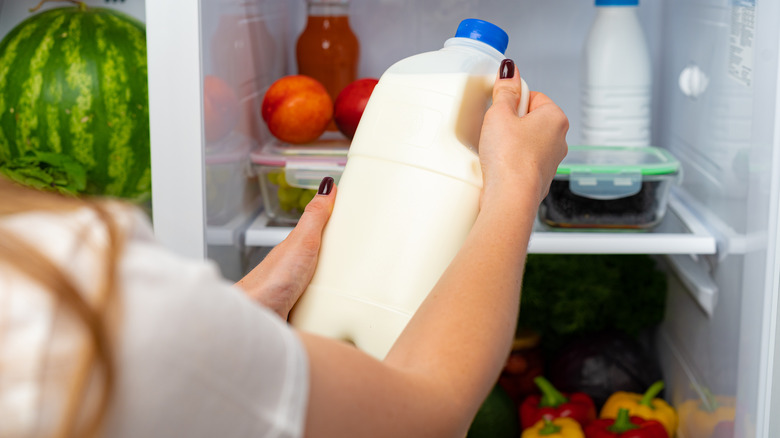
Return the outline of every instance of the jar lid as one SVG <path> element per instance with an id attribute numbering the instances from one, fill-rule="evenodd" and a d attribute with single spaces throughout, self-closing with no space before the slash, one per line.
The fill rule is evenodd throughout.
<path id="1" fill-rule="evenodd" d="M 471 19 L 464 19 L 459 25 L 456 32 L 455 37 L 469 38 L 483 42 L 489 45 L 504 54 L 508 45 L 508 35 L 503 29 L 489 22 L 482 20 L 470 18 Z"/>
<path id="2" fill-rule="evenodd" d="M 573 145 L 568 147 L 568 152 L 557 168 L 556 175 L 569 175 L 573 173 L 610 174 L 635 173 L 639 175 L 672 175 L 678 173 L 681 168 L 680 162 L 667 150 L 651 146 L 645 147 L 597 146 Z"/>

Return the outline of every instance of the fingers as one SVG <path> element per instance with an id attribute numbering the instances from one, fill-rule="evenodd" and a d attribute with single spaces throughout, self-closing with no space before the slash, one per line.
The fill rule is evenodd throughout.
<path id="1" fill-rule="evenodd" d="M 533 111 L 538 108 L 545 105 L 552 104 L 554 105 L 554 102 L 547 96 L 543 93 L 535 91 L 530 91 L 529 108 L 529 112 Z"/>
<path id="2" fill-rule="evenodd" d="M 317 195 L 309 202 L 296 226 L 290 236 L 292 238 L 305 240 L 318 247 L 323 230 L 332 212 L 335 200 L 336 190 L 336 186 L 332 177 L 325 177 L 321 183 Z"/>
<path id="3" fill-rule="evenodd" d="M 522 97 L 523 82 L 515 64 L 511 59 L 504 59 L 501 64 L 493 89 L 493 106 L 501 108 L 504 111 L 508 111 L 517 116 L 517 109 Z"/>
<path id="4" fill-rule="evenodd" d="M 515 112 L 522 99 L 523 85 L 521 77 L 515 63 L 510 59 L 504 59 L 501 63 L 493 89 L 493 104 L 502 107 L 506 111 L 510 111 Z M 530 91 L 528 109 L 528 113 L 546 105 L 555 105 L 551 98 L 540 92 Z"/>
<path id="5" fill-rule="evenodd" d="M 533 117 L 545 118 L 550 129 L 557 132 L 561 132 L 564 138 L 569 128 L 569 122 L 567 117 L 561 108 L 542 92 L 530 92 L 529 112 L 528 116 Z"/>

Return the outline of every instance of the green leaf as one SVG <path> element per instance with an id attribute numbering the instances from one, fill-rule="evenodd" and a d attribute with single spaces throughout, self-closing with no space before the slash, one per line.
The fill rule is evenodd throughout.
<path id="1" fill-rule="evenodd" d="M 518 328 L 530 328 L 541 334 L 546 349 L 553 350 L 576 336 L 612 329 L 635 337 L 643 330 L 658 324 L 663 319 L 666 299 L 666 277 L 658 268 L 654 259 L 645 255 L 564 255 L 530 254 L 527 259 L 523 283 Z"/>
<path id="2" fill-rule="evenodd" d="M 0 172 L 11 180 L 23 185 L 40 190 L 55 191 L 63 194 L 78 195 L 85 190 L 87 183 L 86 171 L 82 165 L 70 156 L 51 152 L 29 151 L 24 155 L 0 164 Z"/>

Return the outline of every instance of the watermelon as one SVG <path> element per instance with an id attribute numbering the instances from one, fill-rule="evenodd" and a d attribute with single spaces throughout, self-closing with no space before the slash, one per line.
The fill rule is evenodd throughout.
<path id="1" fill-rule="evenodd" d="M 141 22 L 121 12 L 105 8 L 89 7 L 80 3 L 76 6 L 51 9 L 32 15 L 17 25 L 0 43 L 0 168 L 5 163 L 20 163 L 19 158 L 40 152 L 66 155 L 81 164 L 86 171 L 87 179 L 83 193 L 127 198 L 142 201 L 150 196 L 151 180 L 146 45 L 145 28 Z"/>

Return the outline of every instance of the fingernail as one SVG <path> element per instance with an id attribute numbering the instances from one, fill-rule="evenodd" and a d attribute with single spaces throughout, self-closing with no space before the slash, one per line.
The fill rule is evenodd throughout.
<path id="1" fill-rule="evenodd" d="M 507 58 L 501 62 L 500 69 L 500 79 L 511 79 L 514 75 L 515 67 L 514 63 L 511 59 Z"/>
<path id="2" fill-rule="evenodd" d="M 328 195 L 331 191 L 333 187 L 334 181 L 333 177 L 328 176 L 323 178 L 319 187 L 318 191 L 318 195 Z"/>

